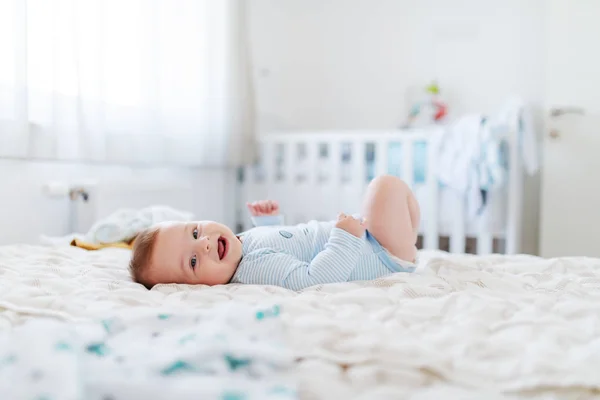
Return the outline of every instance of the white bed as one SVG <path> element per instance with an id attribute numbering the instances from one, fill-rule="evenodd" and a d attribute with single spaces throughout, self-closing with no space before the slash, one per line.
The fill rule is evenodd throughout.
<path id="1" fill-rule="evenodd" d="M 42 316 L 49 316 L 74 323 L 112 315 L 139 315 L 146 311 L 179 313 L 212 309 L 233 300 L 250 305 L 278 304 L 285 334 L 285 348 L 291 350 L 294 358 L 292 377 L 298 379 L 300 399 L 370 399 L 393 398 L 433 399 L 446 398 L 477 399 L 514 398 L 575 399 L 592 398 L 600 393 L 600 291 L 600 260 L 584 258 L 546 260 L 528 256 L 485 256 L 451 255 L 439 252 L 421 252 L 418 270 L 413 274 L 400 274 L 366 283 L 347 283 L 314 287 L 298 293 L 275 287 L 245 286 L 196 287 L 177 285 L 161 285 L 149 291 L 129 280 L 126 270 L 128 250 L 110 249 L 92 252 L 72 247 L 51 248 L 24 245 L 0 247 L 0 332 L 4 334 Z M 0 365 L 0 391 L 8 387 L 2 385 L 2 370 Z M 16 390 L 14 380 L 8 390 Z M 5 391 L 0 398 L 11 398 Z"/>

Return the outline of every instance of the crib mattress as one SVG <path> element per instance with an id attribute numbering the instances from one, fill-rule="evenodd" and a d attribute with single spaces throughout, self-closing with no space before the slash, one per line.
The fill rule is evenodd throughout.
<path id="1" fill-rule="evenodd" d="M 377 281 L 336 284 L 313 287 L 298 293 L 275 287 L 234 285 L 213 287 L 177 285 L 161 285 L 150 291 L 130 281 L 126 269 L 129 251 L 120 249 L 107 249 L 95 252 L 69 247 L 0 246 L 0 328 L 8 331 L 45 315 L 66 321 L 81 321 L 143 309 L 207 310 L 238 299 L 248 305 L 277 303 L 285 330 L 285 341 L 294 354 L 294 376 L 298 379 L 300 398 L 414 398 L 423 399 L 450 398 L 495 399 L 498 392 L 509 392 L 517 398 L 531 398 L 545 394 L 552 398 L 584 398 L 600 388 L 600 375 L 597 371 L 600 359 L 600 260 L 587 258 L 544 259 L 528 256 L 489 256 L 449 255 L 439 252 L 421 252 L 417 271 L 413 274 L 399 273 Z"/>

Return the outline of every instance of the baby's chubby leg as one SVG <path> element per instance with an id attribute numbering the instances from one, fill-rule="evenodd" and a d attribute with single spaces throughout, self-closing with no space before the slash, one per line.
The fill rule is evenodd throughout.
<path id="1" fill-rule="evenodd" d="M 376 238 L 379 243 L 395 256 L 405 261 L 414 262 L 417 254 L 416 244 L 420 219 L 420 209 L 417 201 L 407 184 L 399 178 L 388 175 L 381 175 L 372 180 L 367 189 L 362 208 L 362 215 L 366 220 L 367 229 Z"/>

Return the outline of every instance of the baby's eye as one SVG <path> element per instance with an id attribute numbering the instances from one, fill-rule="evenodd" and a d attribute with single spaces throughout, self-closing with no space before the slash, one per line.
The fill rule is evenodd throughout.
<path id="1" fill-rule="evenodd" d="M 194 239 L 198 239 L 198 230 L 196 227 L 193 231 L 193 237 Z"/>
<path id="2" fill-rule="evenodd" d="M 197 263 L 197 259 L 195 255 L 191 257 L 190 262 L 190 267 L 193 269 L 195 269 Z"/>

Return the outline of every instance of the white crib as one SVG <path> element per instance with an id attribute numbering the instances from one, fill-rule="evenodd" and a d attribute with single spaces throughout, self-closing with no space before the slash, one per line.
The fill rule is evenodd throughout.
<path id="1" fill-rule="evenodd" d="M 238 175 L 237 231 L 250 228 L 251 224 L 245 205 L 246 201 L 269 198 L 279 201 L 287 223 L 293 224 L 313 219 L 322 220 L 334 219 L 338 212 L 359 213 L 362 196 L 368 183 L 374 176 L 387 173 L 399 176 L 414 190 L 421 207 L 420 248 L 445 250 L 454 253 L 469 253 L 484 254 L 497 253 L 514 254 L 520 252 L 521 236 L 523 181 L 522 164 L 518 155 L 516 134 L 511 134 L 507 140 L 509 148 L 509 162 L 508 183 L 502 190 L 492 195 L 486 210 L 475 220 L 467 219 L 465 197 L 439 188 L 435 152 L 441 132 L 438 127 L 405 131 L 363 131 L 303 132 L 270 134 L 260 138 L 260 161 L 253 165 L 240 168 Z M 419 158 L 424 165 L 415 170 L 415 153 L 419 148 L 423 154 Z M 397 151 L 391 154 L 392 147 Z"/>

